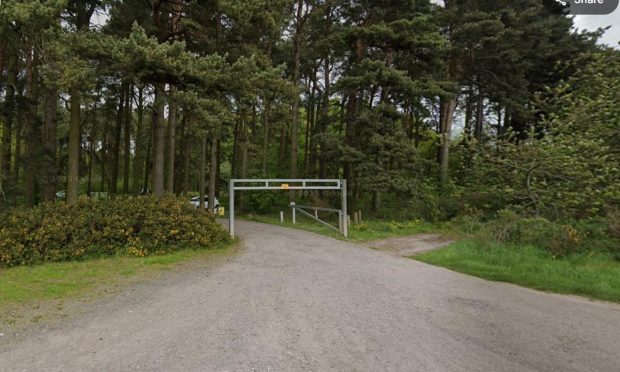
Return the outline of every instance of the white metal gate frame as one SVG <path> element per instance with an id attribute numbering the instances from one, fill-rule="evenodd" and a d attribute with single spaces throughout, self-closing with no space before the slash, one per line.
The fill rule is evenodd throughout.
<path id="1" fill-rule="evenodd" d="M 230 179 L 229 184 L 229 232 L 231 237 L 235 237 L 234 215 L 235 191 L 252 190 L 339 190 L 341 193 L 342 204 L 339 216 L 339 226 L 342 234 L 348 238 L 347 198 L 347 183 L 345 179 Z"/>

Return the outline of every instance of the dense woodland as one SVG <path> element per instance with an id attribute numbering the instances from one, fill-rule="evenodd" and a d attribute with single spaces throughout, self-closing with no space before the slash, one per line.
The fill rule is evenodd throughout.
<path id="1" fill-rule="evenodd" d="M 347 178 L 352 210 L 442 221 L 462 214 L 491 215 L 505 208 L 526 215 L 562 220 L 614 217 L 620 203 L 620 51 L 596 44 L 601 32 L 576 32 L 572 19 L 554 1 L 526 0 L 446 0 L 440 4 L 425 0 L 344 1 L 340 0 L 81 0 L 20 1 L 3 0 L 0 7 L 0 202 L 3 208 L 55 201 L 59 190 L 66 190 L 66 203 L 74 204 L 81 195 L 162 194 L 225 196 L 228 178 Z M 249 195 L 241 207 L 259 209 L 273 202 L 274 195 Z M 330 195 L 312 195 L 312 202 L 330 204 Z"/>

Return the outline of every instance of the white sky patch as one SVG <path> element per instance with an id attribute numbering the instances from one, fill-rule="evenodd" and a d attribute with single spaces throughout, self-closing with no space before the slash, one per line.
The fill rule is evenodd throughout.
<path id="1" fill-rule="evenodd" d="M 613 47 L 618 48 L 620 40 L 620 6 L 614 12 L 608 15 L 581 15 L 575 16 L 574 23 L 575 21 L 575 27 L 580 30 L 586 30 L 593 31 L 599 28 L 603 28 L 611 25 L 611 29 L 607 30 L 600 40 L 600 43 Z"/>

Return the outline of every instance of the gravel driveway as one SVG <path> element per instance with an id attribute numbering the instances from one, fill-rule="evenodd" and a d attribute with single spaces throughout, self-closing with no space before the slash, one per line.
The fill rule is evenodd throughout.
<path id="1" fill-rule="evenodd" d="M 396 256 L 306 232 L 267 225 L 239 221 L 237 228 L 244 240 L 245 249 L 233 259 L 215 268 L 194 269 L 135 287 L 101 302 L 94 310 L 49 328 L 42 327 L 24 338 L 12 340 L 5 336 L 0 344 L 0 370 L 106 370 L 295 371 L 299 370 L 378 371 L 618 371 L 620 367 L 620 306 L 573 297 L 547 294 L 507 284 L 489 282 Z"/>

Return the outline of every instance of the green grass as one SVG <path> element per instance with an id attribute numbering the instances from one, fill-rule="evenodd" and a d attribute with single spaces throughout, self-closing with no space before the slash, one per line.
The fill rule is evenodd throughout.
<path id="1" fill-rule="evenodd" d="M 444 226 L 417 220 L 413 221 L 400 222 L 392 221 L 366 220 L 359 224 L 353 224 L 349 225 L 349 241 L 360 242 L 368 241 L 397 236 L 402 236 L 413 235 L 421 233 L 436 232 L 440 231 L 446 233 Z M 297 220 L 297 224 L 293 225 L 289 214 L 285 217 L 285 221 L 282 225 L 278 217 L 270 215 L 246 215 L 239 218 L 251 221 L 277 225 L 305 230 L 343 240 L 346 240 L 341 234 L 317 222 L 303 216 L 298 215 Z M 335 226 L 337 226 L 337 219 L 330 221 Z"/>
<path id="2" fill-rule="evenodd" d="M 121 286 L 143 278 L 149 275 L 167 270 L 180 263 L 200 259 L 208 259 L 223 255 L 230 251 L 230 242 L 207 249 L 187 249 L 164 255 L 139 258 L 135 257 L 121 256 L 85 260 L 76 262 L 48 263 L 37 265 L 16 267 L 5 269 L 0 269 L 0 314 L 5 309 L 48 301 L 63 300 L 74 298 L 88 296 L 92 297 L 101 294 L 101 289 Z"/>
<path id="3" fill-rule="evenodd" d="M 453 244 L 440 250 L 413 257 L 414 259 L 431 264 L 445 267 L 460 272 L 495 281 L 509 282 L 531 288 L 565 294 L 574 294 L 609 301 L 620 302 L 620 262 L 614 259 L 612 254 L 593 252 L 586 254 L 572 255 L 567 258 L 555 259 L 544 250 L 530 246 L 516 246 L 494 243 L 484 243 L 474 240 L 465 240 Z"/>

